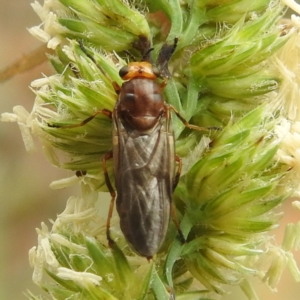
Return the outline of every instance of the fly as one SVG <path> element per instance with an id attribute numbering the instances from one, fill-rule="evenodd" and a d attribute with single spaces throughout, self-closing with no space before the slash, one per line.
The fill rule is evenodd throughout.
<path id="1" fill-rule="evenodd" d="M 106 185 L 111 195 L 111 201 L 107 221 L 106 234 L 109 243 L 111 246 L 114 242 L 110 235 L 110 221 L 115 203 L 120 219 L 120 227 L 127 241 L 135 252 L 149 260 L 159 251 L 165 239 L 172 210 L 172 194 L 179 180 L 181 169 L 181 159 L 175 155 L 175 143 L 171 120 L 171 110 L 176 114 L 186 127 L 198 130 L 209 130 L 188 123 L 175 108 L 164 101 L 163 90 L 167 83 L 167 76 L 161 74 L 168 74 L 167 64 L 177 45 L 177 38 L 172 46 L 163 46 L 158 59 L 161 65 L 160 70 L 147 61 L 131 62 L 120 69 L 119 75 L 124 81 L 120 88 L 115 82 L 113 85 L 118 95 L 118 100 L 112 112 L 106 109 L 100 110 L 79 124 L 59 127 L 63 128 L 72 128 L 84 125 L 99 114 L 103 114 L 112 119 L 113 126 L 112 135 L 113 149 L 106 154 L 102 161 Z M 106 161 L 113 158 L 114 175 L 116 194 L 107 172 Z M 80 43 L 83 51 L 96 63 L 93 57 L 88 54 Z M 159 78 L 164 80 L 158 83 Z M 151 48 L 146 54 L 150 54 Z M 176 161 L 178 166 L 176 171 Z"/>

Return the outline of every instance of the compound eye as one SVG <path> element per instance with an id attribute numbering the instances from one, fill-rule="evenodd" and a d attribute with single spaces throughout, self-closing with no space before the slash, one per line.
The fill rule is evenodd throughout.
<path id="1" fill-rule="evenodd" d="M 123 66 L 119 71 L 119 76 L 122 78 L 128 74 L 129 70 L 128 66 L 126 65 L 127 66 Z"/>
<path id="2" fill-rule="evenodd" d="M 157 67 L 153 66 L 152 69 L 152 71 L 154 74 L 155 75 L 158 77 L 160 77 L 161 73 L 159 69 Z"/>

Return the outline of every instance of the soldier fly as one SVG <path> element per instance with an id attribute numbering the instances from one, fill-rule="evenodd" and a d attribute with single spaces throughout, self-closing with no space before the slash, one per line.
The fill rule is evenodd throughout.
<path id="1" fill-rule="evenodd" d="M 120 69 L 119 74 L 124 81 L 120 88 L 116 83 L 112 83 L 118 95 L 118 99 L 113 112 L 106 109 L 100 110 L 79 124 L 59 127 L 63 128 L 70 128 L 82 126 L 93 119 L 97 114 L 103 114 L 112 119 L 113 127 L 112 137 L 113 149 L 105 155 L 102 161 L 106 184 L 112 198 L 108 215 L 106 233 L 110 246 L 114 243 L 110 235 L 110 220 L 112 215 L 115 199 L 117 211 L 120 218 L 120 227 L 127 241 L 135 252 L 149 260 L 159 251 L 166 236 L 172 209 L 172 194 L 179 180 L 181 168 L 181 159 L 175 155 L 175 146 L 174 135 L 171 122 L 171 110 L 176 114 L 186 127 L 203 131 L 208 129 L 189 124 L 174 107 L 165 102 L 163 96 L 163 89 L 168 81 L 165 77 L 161 83 L 157 81 L 161 77 L 162 69 L 168 73 L 167 64 L 176 47 L 177 40 L 176 38 L 173 46 L 164 46 L 158 59 L 163 63 L 163 68 L 159 69 L 147 61 L 131 62 Z M 113 158 L 115 184 L 117 196 L 107 173 L 106 161 Z M 88 54 L 80 43 L 83 51 L 96 63 L 93 57 Z M 177 171 L 175 170 L 176 162 L 178 163 Z"/>

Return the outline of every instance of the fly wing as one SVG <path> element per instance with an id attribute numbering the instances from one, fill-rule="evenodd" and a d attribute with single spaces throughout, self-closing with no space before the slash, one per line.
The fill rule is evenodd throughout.
<path id="1" fill-rule="evenodd" d="M 127 240 L 131 245 L 134 250 L 142 256 L 148 257 L 152 257 L 159 249 L 164 240 L 169 224 L 171 199 L 173 190 L 174 170 L 175 163 L 174 142 L 173 132 L 166 131 L 166 121 L 164 118 L 162 122 L 158 122 L 157 126 L 149 133 L 145 134 L 136 130 L 128 131 L 123 127 L 120 121 L 116 120 L 118 128 L 114 141 L 115 176 L 117 192 L 117 201 L 116 205 L 120 218 L 120 226 Z"/>

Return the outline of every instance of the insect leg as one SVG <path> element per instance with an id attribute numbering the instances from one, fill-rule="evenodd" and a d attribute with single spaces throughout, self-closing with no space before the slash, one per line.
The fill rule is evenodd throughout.
<path id="1" fill-rule="evenodd" d="M 84 120 L 80 123 L 79 124 L 67 125 L 62 126 L 53 124 L 48 124 L 49 127 L 60 128 L 74 128 L 83 126 L 89 122 L 93 119 L 99 114 L 101 114 L 105 115 L 110 118 L 112 118 L 112 112 L 106 109 L 100 109 L 102 110 L 97 111 L 92 115 Z M 108 75 L 103 69 L 97 62 L 93 56 L 89 54 L 85 47 L 84 46 L 82 41 L 81 40 L 78 42 L 81 49 L 85 54 L 86 56 L 92 60 L 92 61 L 103 74 L 111 81 L 112 81 L 110 77 Z M 113 87 L 118 95 L 118 92 L 119 94 L 120 88 L 117 83 L 113 82 L 112 83 Z"/>
<path id="2" fill-rule="evenodd" d="M 172 219 L 178 232 L 179 238 L 182 243 L 186 243 L 184 242 L 186 241 L 181 230 L 174 205 L 173 203 L 171 206 L 171 211 Z M 175 159 L 178 164 L 178 168 L 174 178 L 173 185 L 173 191 L 174 191 L 179 181 L 182 167 L 182 161 L 180 157 L 176 155 L 175 158 Z"/>
<path id="3" fill-rule="evenodd" d="M 182 168 L 182 161 L 180 157 L 176 155 L 175 154 L 175 159 L 178 164 L 178 168 L 176 173 L 174 177 L 173 186 L 173 191 L 175 190 L 176 186 L 177 186 L 179 181 Z"/>
<path id="4" fill-rule="evenodd" d="M 172 204 L 171 207 L 171 213 L 172 219 L 177 230 L 179 237 L 180 242 L 181 242 L 183 245 L 186 241 L 182 232 L 180 228 L 179 222 L 177 216 L 174 204 Z"/>
<path id="5" fill-rule="evenodd" d="M 98 115 L 101 114 L 105 115 L 110 118 L 112 118 L 112 112 L 106 109 L 102 109 L 96 112 L 92 115 L 87 118 L 80 123 L 79 124 L 65 125 L 59 126 L 61 125 L 52 124 L 48 124 L 49 127 L 60 128 L 74 128 L 83 126 L 89 122 L 93 119 Z"/>
<path id="6" fill-rule="evenodd" d="M 106 154 L 102 160 L 103 166 L 104 175 L 105 179 L 105 182 L 109 191 L 111 195 L 111 200 L 108 215 L 106 225 L 106 234 L 109 246 L 111 247 L 114 243 L 114 242 L 110 235 L 110 223 L 114 207 L 114 204 L 116 196 L 115 190 L 113 188 L 109 178 L 107 170 L 106 163 L 107 160 L 112 158 L 113 157 L 113 153 L 112 150 L 107 153 Z"/>
<path id="7" fill-rule="evenodd" d="M 184 118 L 174 106 L 170 105 L 169 104 L 169 109 L 172 109 L 173 111 L 176 115 L 187 128 L 193 129 L 199 131 L 219 130 L 222 128 L 214 126 L 210 127 L 201 127 L 188 123 L 186 119 L 184 119 Z"/>

